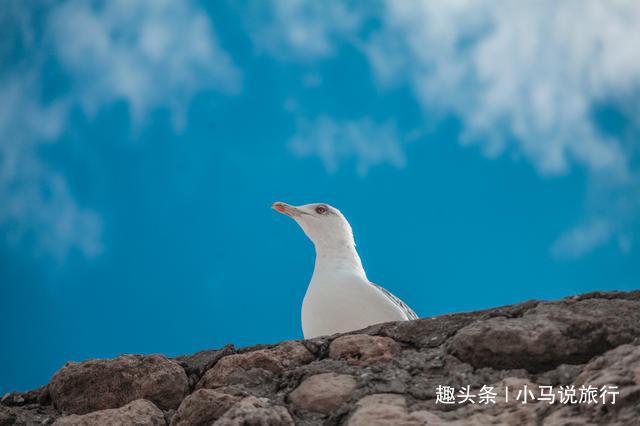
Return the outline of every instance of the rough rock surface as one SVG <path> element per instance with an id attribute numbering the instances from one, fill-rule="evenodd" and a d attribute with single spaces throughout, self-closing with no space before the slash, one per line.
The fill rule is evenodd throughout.
<path id="1" fill-rule="evenodd" d="M 53 424 L 55 426 L 80 426 L 103 425 L 114 425 L 118 424 L 125 425 L 138 425 L 142 426 L 153 425 L 166 425 L 164 413 L 152 403 L 143 399 L 138 399 L 119 408 L 101 410 L 82 415 L 75 414 L 57 419 Z"/>
<path id="2" fill-rule="evenodd" d="M 161 355 L 125 355 L 111 360 L 91 360 L 79 363 L 68 363 L 54 375 L 48 387 L 53 405 L 61 411 L 78 414 L 109 408 L 117 408 L 133 400 L 140 399 L 147 399 L 162 409 L 176 409 L 188 391 L 188 380 L 184 369 L 177 363 Z"/>
<path id="3" fill-rule="evenodd" d="M 65 365 L 46 386 L 29 392 L 5 394 L 0 405 L 0 426 L 19 424 L 150 424 L 255 425 L 472 425 L 640 425 L 640 291 L 628 292 L 596 292 L 551 302 L 533 301 L 482 311 L 448 315 L 405 322 L 380 324 L 348 334 L 239 349 L 228 347 L 170 359 L 157 355 L 129 355 L 110 360 L 93 360 Z M 590 387 L 597 390 L 591 403 L 578 401 L 580 391 Z M 452 403 L 443 403 L 443 386 L 456 391 Z M 490 389 L 495 395 L 495 402 L 483 401 L 480 395 Z M 610 388 L 607 403 L 602 403 L 602 388 Z M 568 397 L 573 389 L 576 400 Z"/>
<path id="4" fill-rule="evenodd" d="M 207 425 L 212 423 L 221 417 L 242 398 L 213 390 L 207 389 L 198 389 L 186 398 L 181 404 L 171 421 L 171 426 Z"/>
<path id="5" fill-rule="evenodd" d="M 323 373 L 311 376 L 304 380 L 289 396 L 289 400 L 297 407 L 308 411 L 329 414 L 340 408 L 340 406 L 350 399 L 351 395 L 357 384 L 356 380 L 351 375 L 331 373 Z"/>

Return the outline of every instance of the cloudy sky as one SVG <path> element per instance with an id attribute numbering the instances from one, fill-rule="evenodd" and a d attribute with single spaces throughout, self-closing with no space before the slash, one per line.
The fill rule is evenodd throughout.
<path id="1" fill-rule="evenodd" d="M 136 352 L 178 354 L 233 343 L 241 345 L 301 337 L 299 308 L 313 265 L 313 248 L 297 228 L 268 209 L 276 199 L 293 203 L 328 202 L 340 208 L 351 221 L 369 277 L 402 297 L 422 316 L 489 307 L 534 298 L 551 298 L 600 289 L 638 289 L 640 276 L 640 5 L 634 1 L 425 1 L 323 2 L 301 1 L 50 1 L 37 3 L 6 1 L 0 10 L 0 282 L 0 392 L 39 386 L 66 361 Z"/>

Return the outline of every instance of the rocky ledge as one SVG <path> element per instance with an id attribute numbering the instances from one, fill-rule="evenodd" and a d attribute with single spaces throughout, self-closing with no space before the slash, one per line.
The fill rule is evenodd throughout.
<path id="1" fill-rule="evenodd" d="M 239 349 L 230 346 L 175 358 L 158 355 L 125 355 L 109 360 L 101 359 L 67 363 L 53 376 L 50 383 L 34 391 L 4 395 L 0 408 L 0 425 L 31 424 L 80 425 L 109 424 L 165 425 L 349 425 L 353 426 L 400 425 L 640 425 L 640 291 L 628 292 L 595 292 L 551 302 L 534 301 L 482 311 L 447 315 L 406 322 L 381 324 L 348 334 Z"/>

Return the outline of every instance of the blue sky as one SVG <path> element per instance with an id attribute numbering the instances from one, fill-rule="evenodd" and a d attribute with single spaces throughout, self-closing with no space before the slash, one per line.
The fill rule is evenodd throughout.
<path id="1" fill-rule="evenodd" d="M 139 1 L 28 3 L 9 0 L 0 10 L 0 243 L 0 393 L 43 385 L 65 361 L 132 353 L 182 354 L 231 343 L 245 345 L 301 338 L 299 307 L 313 269 L 313 247 L 293 222 L 269 209 L 276 199 L 296 204 L 321 201 L 337 206 L 350 219 L 369 278 L 398 295 L 423 316 L 491 307 L 536 298 L 550 299 L 593 290 L 628 290 L 640 288 L 640 155 L 640 24 L 640 7 L 634 2 L 547 1 L 497 5 L 493 2 L 259 2 Z"/>

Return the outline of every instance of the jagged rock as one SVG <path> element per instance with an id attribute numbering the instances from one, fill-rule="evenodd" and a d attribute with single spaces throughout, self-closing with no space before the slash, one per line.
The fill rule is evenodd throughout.
<path id="1" fill-rule="evenodd" d="M 0 400 L 0 404 L 7 406 L 23 406 L 29 404 L 33 404 L 37 403 L 41 405 L 48 405 L 50 402 L 50 397 L 48 389 L 46 385 L 36 389 L 26 392 L 13 392 L 5 394 Z"/>
<path id="2" fill-rule="evenodd" d="M 614 419 L 610 412 L 616 410 L 622 411 L 617 414 L 618 420 L 625 417 L 640 420 L 640 345 L 622 345 L 594 359 L 587 364 L 575 381 L 576 386 L 593 386 L 600 389 L 604 386 L 618 386 L 611 391 L 619 393 L 615 395 L 616 405 L 588 405 L 580 406 L 581 412 L 596 411 L 591 415 L 610 419 L 612 424 Z M 614 395 L 609 394 L 608 398 L 611 399 Z M 606 407 L 605 413 L 602 408 Z"/>
<path id="3" fill-rule="evenodd" d="M 315 358 L 300 342 L 288 341 L 271 348 L 236 354 L 226 356 L 221 359 L 210 369 L 204 375 L 198 384 L 196 388 L 215 388 L 238 383 L 255 383 L 270 379 L 274 373 L 280 373 L 286 369 L 291 368 L 311 362 Z"/>
<path id="4" fill-rule="evenodd" d="M 400 349 L 400 345 L 392 339 L 387 337 L 372 336 L 360 334 L 348 335 L 339 337 L 331 342 L 329 349 L 329 357 L 335 359 L 344 359 L 349 363 L 355 365 L 364 365 L 391 360 Z"/>
<path id="5" fill-rule="evenodd" d="M 324 373 L 311 376 L 304 380 L 289 396 L 290 401 L 297 407 L 307 411 L 328 414 L 336 410 L 345 402 L 350 399 L 351 395 L 357 384 L 355 379 L 350 375 L 331 373 Z"/>
<path id="6" fill-rule="evenodd" d="M 235 350 L 233 345 L 228 345 L 219 350 L 204 350 L 191 355 L 177 356 L 179 357 L 172 358 L 183 367 L 189 379 L 189 384 L 192 389 L 201 378 L 204 373 L 208 370 L 220 359 L 225 356 L 232 354 Z"/>
<path id="7" fill-rule="evenodd" d="M 422 410 L 409 413 L 407 409 L 406 399 L 403 396 L 395 394 L 375 394 L 364 397 L 357 402 L 355 411 L 347 422 L 347 426 L 385 426 L 389 425 L 404 426 L 443 425 L 446 424 L 440 417 L 433 413 Z"/>
<path id="8" fill-rule="evenodd" d="M 489 367 L 497 369 L 523 368 L 531 372 L 538 372 L 552 369 L 563 363 L 583 363 L 611 348 L 631 341 L 640 334 L 640 305 L 639 301 L 611 300 L 605 305 L 589 299 L 563 306 L 549 303 L 540 304 L 517 318 L 497 317 L 475 322 L 466 326 L 460 330 L 450 339 L 449 346 L 452 353 L 461 360 L 475 367 Z"/>
<path id="9" fill-rule="evenodd" d="M 638 426 L 640 417 L 640 291 L 628 292 L 597 292 L 550 302 L 531 301 L 493 309 L 394 323 L 378 324 L 356 332 L 276 345 L 261 345 L 237 350 L 227 347 L 169 360 L 161 356 L 126 356 L 111 360 L 98 360 L 70 364 L 61 369 L 47 386 L 30 392 L 9 393 L 0 402 L 0 425 L 49 424 L 67 414 L 91 414 L 60 419 L 104 423 L 103 417 L 135 399 L 146 398 L 163 411 L 158 424 L 274 425 L 424 425 L 517 425 L 556 426 L 597 425 Z M 550 403 L 542 400 L 544 387 L 588 387 L 619 386 L 615 405 Z M 438 386 L 447 386 L 477 394 L 485 385 L 495 390 L 496 403 L 463 402 L 438 403 Z M 524 405 L 515 395 L 526 386 L 530 401 Z M 506 386 L 511 390 L 506 402 Z"/>
<path id="10" fill-rule="evenodd" d="M 16 414 L 8 410 L 9 409 L 0 408 L 0 426 L 9 426 L 15 424 L 17 418 Z"/>
<path id="11" fill-rule="evenodd" d="M 0 426 L 17 425 L 51 425 L 55 419 L 60 416 L 60 413 L 55 410 L 51 405 L 42 406 L 36 403 L 19 406 L 0 406 Z"/>
<path id="12" fill-rule="evenodd" d="M 55 426 L 83 426 L 106 425 L 129 425 L 148 426 L 165 425 L 165 419 L 162 411 L 152 403 L 144 399 L 138 399 L 119 408 L 95 411 L 88 414 L 80 415 L 74 414 L 69 416 L 61 417 L 52 424 Z"/>
<path id="13" fill-rule="evenodd" d="M 209 425 L 221 417 L 235 404 L 242 399 L 241 398 L 213 390 L 207 389 L 199 389 L 184 399 L 171 421 L 171 426 Z"/>
<path id="14" fill-rule="evenodd" d="M 111 360 L 92 360 L 79 363 L 68 363 L 54 375 L 49 385 L 49 389 L 53 403 L 59 410 L 76 414 L 83 414 L 93 411 L 111 408 L 117 408 L 135 399 L 148 399 L 162 409 L 176 409 L 188 391 L 188 382 L 184 369 L 174 362 L 161 355 L 125 355 Z"/>
<path id="15" fill-rule="evenodd" d="M 217 426 L 243 426 L 247 425 L 284 426 L 293 426 L 294 422 L 291 416 L 285 407 L 272 404 L 267 398 L 258 398 L 249 396 L 244 398 L 230 409 L 219 419 L 212 425 Z"/>

